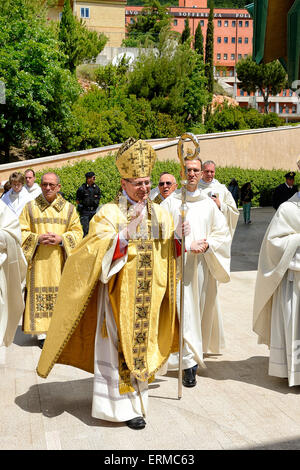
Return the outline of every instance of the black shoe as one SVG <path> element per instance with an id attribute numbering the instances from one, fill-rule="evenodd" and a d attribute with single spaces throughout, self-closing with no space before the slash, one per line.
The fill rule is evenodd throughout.
<path id="1" fill-rule="evenodd" d="M 183 371 L 183 378 L 182 382 L 185 387 L 192 387 L 196 386 L 196 377 L 197 365 Z"/>
<path id="2" fill-rule="evenodd" d="M 134 429 L 136 430 L 145 428 L 146 424 L 146 423 L 143 417 L 137 417 L 127 421 L 126 420 L 126 424 L 129 428 Z"/>
<path id="3" fill-rule="evenodd" d="M 44 344 L 45 340 L 46 339 L 39 339 L 38 341 L 38 345 L 40 349 L 43 349 Z"/>

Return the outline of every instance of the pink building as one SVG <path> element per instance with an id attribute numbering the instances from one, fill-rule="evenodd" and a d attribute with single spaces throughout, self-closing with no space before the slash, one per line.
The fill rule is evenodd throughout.
<path id="1" fill-rule="evenodd" d="M 263 98 L 259 92 L 250 96 L 245 92 L 239 89 L 238 82 L 235 72 L 235 65 L 240 59 L 252 54 L 253 28 L 253 21 L 248 11 L 243 9 L 214 8 L 214 52 L 215 76 L 225 88 L 228 87 L 228 90 L 238 102 L 240 106 L 245 107 L 252 106 L 263 112 L 264 107 Z M 199 23 L 201 24 L 205 47 L 206 36 L 209 13 L 209 9 L 207 6 L 207 0 L 179 0 L 179 6 L 170 6 L 169 13 L 172 18 L 172 29 L 181 34 L 185 26 L 185 21 L 189 22 L 190 29 L 193 36 Z M 270 105 L 269 110 L 276 113 L 285 118 L 297 117 L 300 113 L 300 107 L 298 95 L 291 90 L 283 90 L 279 95 L 270 97 Z M 125 6 L 125 24 L 133 22 L 140 13 L 143 8 L 142 6 Z"/>
<path id="2" fill-rule="evenodd" d="M 233 76 L 236 62 L 241 58 L 252 54 L 253 21 L 250 15 L 246 9 L 223 9 L 214 9 L 214 61 L 216 69 L 216 75 Z M 189 22 L 190 29 L 193 36 L 199 23 L 201 24 L 205 45 L 207 27 L 209 14 L 209 8 L 207 8 L 207 0 L 179 0 L 179 7 L 169 7 L 169 12 L 172 17 L 172 29 L 181 34 L 185 26 L 185 21 Z M 142 6 L 127 6 L 125 10 L 125 18 L 126 24 L 135 21 L 135 17 L 139 14 L 143 8 Z"/>

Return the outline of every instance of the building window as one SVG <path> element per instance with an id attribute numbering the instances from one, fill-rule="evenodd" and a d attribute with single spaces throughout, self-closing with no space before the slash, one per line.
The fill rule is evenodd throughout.
<path id="1" fill-rule="evenodd" d="M 227 60 L 228 58 L 228 54 L 226 53 L 224 53 L 224 60 Z"/>
<path id="2" fill-rule="evenodd" d="M 130 24 L 134 24 L 135 22 L 134 18 L 131 17 L 130 20 Z"/>
<path id="3" fill-rule="evenodd" d="M 173 23 L 175 27 L 176 25 L 177 27 L 178 22 L 177 18 L 176 20 L 175 18 Z"/>
<path id="4" fill-rule="evenodd" d="M 204 24 L 204 20 L 200 20 L 200 24 L 203 28 Z"/>
<path id="5" fill-rule="evenodd" d="M 239 37 L 238 39 L 238 43 L 241 44 L 242 44 L 242 37 Z"/>
<path id="6" fill-rule="evenodd" d="M 217 60 L 221 60 L 221 53 L 217 53 Z"/>
<path id="7" fill-rule="evenodd" d="M 271 105 L 271 109 L 270 107 L 271 112 L 275 112 L 275 106 L 273 105 Z"/>
<path id="8" fill-rule="evenodd" d="M 239 27 L 242 27 L 243 25 L 243 21 L 239 21 L 238 23 Z"/>
<path id="9" fill-rule="evenodd" d="M 224 22 L 224 27 L 228 27 L 228 22 L 226 19 Z"/>
<path id="10" fill-rule="evenodd" d="M 293 105 L 292 108 L 292 113 L 296 113 L 297 112 L 297 108 L 296 105 Z"/>
<path id="11" fill-rule="evenodd" d="M 234 37 L 231 38 L 231 43 L 234 44 L 236 43 L 236 38 Z"/>
<path id="12" fill-rule="evenodd" d="M 234 71 L 231 69 L 229 72 L 229 76 L 232 77 L 234 76 Z"/>
<path id="13" fill-rule="evenodd" d="M 248 54 L 244 54 L 244 58 L 247 58 L 248 56 Z"/>
<path id="14" fill-rule="evenodd" d="M 224 37 L 224 43 L 227 44 L 228 42 L 228 37 Z"/>
<path id="15" fill-rule="evenodd" d="M 222 21 L 220 20 L 219 19 L 217 23 L 218 27 L 221 27 L 222 25 Z"/>
<path id="16" fill-rule="evenodd" d="M 233 52 L 231 55 L 231 60 L 235 60 L 235 55 Z"/>
<path id="17" fill-rule="evenodd" d="M 239 61 L 242 57 L 242 54 L 238 54 L 238 59 Z"/>
<path id="18" fill-rule="evenodd" d="M 236 27 L 236 22 L 234 19 L 232 22 L 232 27 Z"/>
<path id="19" fill-rule="evenodd" d="M 241 89 L 240 92 L 240 96 L 244 96 L 244 90 Z"/>
<path id="20" fill-rule="evenodd" d="M 245 44 L 248 44 L 249 40 L 248 37 L 245 37 L 244 40 Z"/>
<path id="21" fill-rule="evenodd" d="M 217 37 L 217 43 L 219 43 L 220 45 L 221 41 L 221 37 Z"/>
<path id="22" fill-rule="evenodd" d="M 287 94 L 285 89 L 284 88 L 282 96 L 285 97 L 286 97 Z"/>
<path id="23" fill-rule="evenodd" d="M 80 8 L 80 17 L 83 18 L 90 18 L 90 8 Z"/>
<path id="24" fill-rule="evenodd" d="M 291 90 L 289 90 L 289 96 L 292 97 L 293 95 L 293 91 Z"/>
<path id="25" fill-rule="evenodd" d="M 245 22 L 245 27 L 249 27 L 249 22 L 247 19 Z"/>

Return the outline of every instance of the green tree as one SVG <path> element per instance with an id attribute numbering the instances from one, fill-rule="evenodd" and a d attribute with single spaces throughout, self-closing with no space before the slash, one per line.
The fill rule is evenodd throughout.
<path id="1" fill-rule="evenodd" d="M 259 90 L 263 96 L 264 102 L 264 109 L 265 113 L 268 113 L 269 107 L 269 99 L 270 95 L 275 95 L 287 86 L 287 78 L 285 70 L 277 60 L 270 63 L 258 65 L 250 56 L 245 59 L 241 59 L 237 64 L 236 68 L 238 81 L 242 82 L 239 84 L 240 88 L 249 93 Z"/>
<path id="2" fill-rule="evenodd" d="M 158 43 L 160 32 L 163 30 L 171 31 L 171 18 L 168 12 L 168 7 L 163 5 L 157 0 L 149 0 L 144 7 L 134 23 L 127 24 L 127 36 L 122 45 L 129 47 L 134 45 L 134 47 L 141 46 L 147 46 Z"/>
<path id="3" fill-rule="evenodd" d="M 66 57 L 65 65 L 71 72 L 75 72 L 77 66 L 85 61 L 94 61 L 96 57 L 103 49 L 108 39 L 103 33 L 88 30 L 83 20 L 76 18 L 73 14 L 70 4 L 70 0 L 65 0 L 61 20 L 59 26 L 59 33 L 60 49 Z"/>
<path id="4" fill-rule="evenodd" d="M 147 53 L 140 56 L 135 63 L 133 70 L 128 75 L 128 93 L 136 95 L 139 98 L 144 98 L 150 102 L 153 110 L 173 116 L 180 116 L 183 121 L 187 123 L 192 119 L 198 119 L 202 114 L 203 102 L 207 102 L 206 80 L 204 75 L 203 68 L 199 70 L 199 56 L 190 47 L 189 43 L 179 44 L 175 41 L 171 41 L 169 35 L 161 34 L 160 38 L 160 42 L 155 50 L 149 50 Z"/>
<path id="5" fill-rule="evenodd" d="M 108 97 L 111 97 L 114 92 L 115 94 L 116 88 L 121 89 L 126 82 L 126 75 L 129 68 L 129 59 L 126 58 L 126 55 L 123 55 L 120 61 L 115 65 L 111 63 L 105 66 L 100 66 L 95 72 L 95 77 L 97 82 L 100 86 L 106 93 Z"/>
<path id="6" fill-rule="evenodd" d="M 181 37 L 181 42 L 182 44 L 191 39 L 191 32 L 189 24 L 189 20 L 185 20 L 185 26 L 182 32 Z"/>
<path id="7" fill-rule="evenodd" d="M 214 4 L 213 0 L 210 0 L 210 11 L 208 21 L 205 50 L 205 74 L 207 78 L 207 83 L 209 93 L 213 93 L 214 83 L 213 66 L 214 68 L 214 26 L 213 22 L 214 18 Z"/>
<path id="8" fill-rule="evenodd" d="M 76 80 L 70 73 L 62 67 L 61 58 L 54 29 L 48 23 L 42 9 L 36 10 L 37 3 L 32 0 L 11 0 L 1 5 L 0 28 L 0 80 L 5 84 L 6 96 L 5 103 L 0 104 L 0 151 L 4 153 L 4 161 L 8 163 L 11 146 L 26 146 L 34 150 L 37 155 L 56 153 L 62 149 L 62 139 L 68 127 L 69 121 L 72 117 L 72 106 L 79 94 L 79 87 Z"/>
<path id="9" fill-rule="evenodd" d="M 204 41 L 201 24 L 200 25 L 200 21 L 199 20 L 195 33 L 194 48 L 197 53 L 198 54 L 203 57 L 204 51 Z"/>

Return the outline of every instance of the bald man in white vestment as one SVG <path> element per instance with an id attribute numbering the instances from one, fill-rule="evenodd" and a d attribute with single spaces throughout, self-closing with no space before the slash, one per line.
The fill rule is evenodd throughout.
<path id="1" fill-rule="evenodd" d="M 203 353 L 212 353 L 219 354 L 224 345 L 224 336 L 222 319 L 217 296 L 217 283 L 230 281 L 230 258 L 231 236 L 225 218 L 215 203 L 198 189 L 198 185 L 201 174 L 201 159 L 194 159 L 185 161 L 187 172 L 187 205 L 188 209 L 186 219 L 190 223 L 191 232 L 186 238 L 186 243 L 184 288 L 184 310 L 185 314 L 183 330 L 184 345 L 183 350 L 183 386 L 192 387 L 196 385 L 196 372 L 198 366 L 205 368 L 203 357 Z M 180 218 L 181 196 L 181 190 L 177 190 L 160 204 L 172 214 L 176 227 Z M 179 366 L 177 352 L 170 356 L 168 363 L 168 370 L 177 370 Z M 180 281 L 177 285 L 177 311 L 180 312 Z"/>
<path id="2" fill-rule="evenodd" d="M 239 216 L 239 211 L 237 207 L 234 199 L 231 193 L 224 184 L 222 184 L 217 180 L 215 178 L 215 163 L 211 160 L 202 163 L 202 176 L 200 180 L 198 185 L 202 192 L 211 198 L 216 204 L 219 210 L 222 212 L 226 219 L 232 238 L 234 234 L 238 220 Z"/>
<path id="3" fill-rule="evenodd" d="M 17 216 L 0 199 L 0 346 L 9 346 L 12 342 L 19 322 L 23 313 L 24 307 L 23 291 L 25 284 L 27 264 L 21 248 L 21 232 Z"/>
<path id="4" fill-rule="evenodd" d="M 272 219 L 267 230 L 262 243 L 259 257 L 258 270 L 255 289 L 253 320 L 253 330 L 258 336 L 258 342 L 265 344 L 270 348 L 269 369 L 269 375 L 279 377 L 287 377 L 289 386 L 300 385 L 300 192 L 297 192 L 289 201 L 282 203 Z"/>

